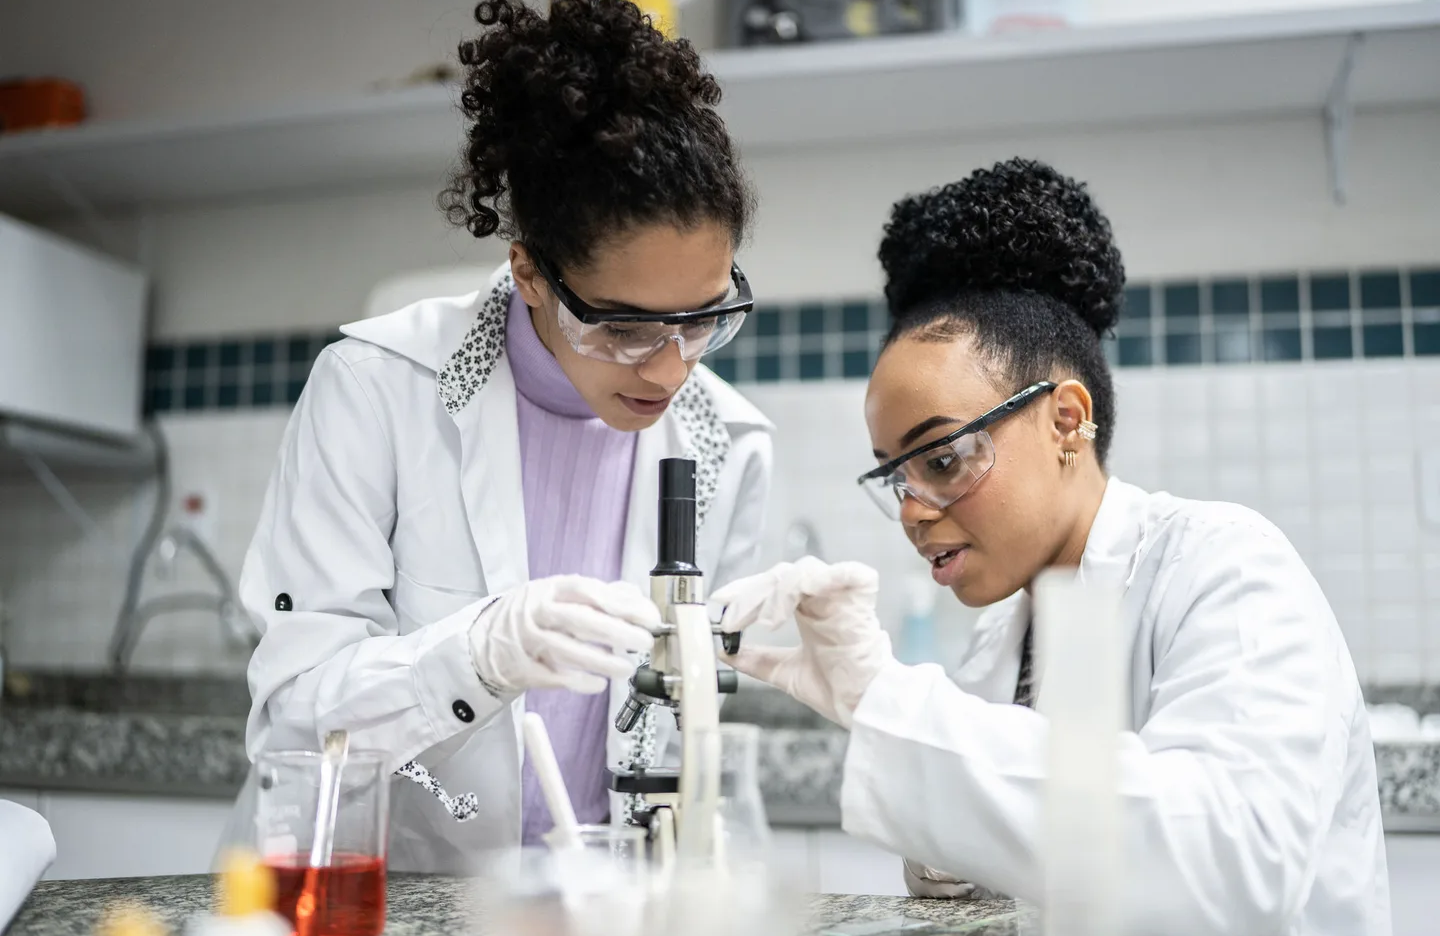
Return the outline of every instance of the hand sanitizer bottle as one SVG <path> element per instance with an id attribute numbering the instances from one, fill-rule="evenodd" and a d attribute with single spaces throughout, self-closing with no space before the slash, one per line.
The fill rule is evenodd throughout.
<path id="1" fill-rule="evenodd" d="M 933 615 L 938 589 L 928 576 L 913 573 L 905 577 L 906 608 L 897 649 L 897 660 L 910 665 L 937 662 L 938 656 Z"/>

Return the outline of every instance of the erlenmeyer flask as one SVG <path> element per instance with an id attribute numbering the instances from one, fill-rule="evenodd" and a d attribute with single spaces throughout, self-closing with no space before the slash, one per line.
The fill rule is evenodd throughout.
<path id="1" fill-rule="evenodd" d="M 720 768 L 718 818 L 716 832 L 717 864 L 723 867 L 739 864 L 765 863 L 769 860 L 772 841 L 758 780 L 759 727 L 751 724 L 723 723 L 711 730 L 718 739 Z"/>

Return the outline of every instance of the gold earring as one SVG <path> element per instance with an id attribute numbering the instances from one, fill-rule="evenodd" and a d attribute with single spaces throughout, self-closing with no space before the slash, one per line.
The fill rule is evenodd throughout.
<path id="1" fill-rule="evenodd" d="M 1076 452 L 1072 450 L 1066 450 L 1061 453 L 1061 458 L 1062 464 L 1066 467 L 1075 467 L 1076 463 Z"/>
<path id="2" fill-rule="evenodd" d="M 1092 441 L 1096 438 L 1097 424 L 1088 420 L 1082 420 L 1077 427 L 1077 434 L 1083 439 L 1087 441 Z"/>

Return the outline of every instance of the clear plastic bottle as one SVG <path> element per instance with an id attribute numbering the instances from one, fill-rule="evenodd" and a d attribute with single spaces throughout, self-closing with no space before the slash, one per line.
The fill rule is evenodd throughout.
<path id="1" fill-rule="evenodd" d="M 896 655 L 901 662 L 912 665 L 924 663 L 937 662 L 938 658 L 934 619 L 934 610 L 939 589 L 928 576 L 912 573 L 905 577 L 905 614 L 902 621 Z"/>

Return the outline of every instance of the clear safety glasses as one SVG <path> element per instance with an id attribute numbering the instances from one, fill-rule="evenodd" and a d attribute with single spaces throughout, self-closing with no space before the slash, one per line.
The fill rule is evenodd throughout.
<path id="1" fill-rule="evenodd" d="M 899 519 L 904 501 L 908 496 L 935 510 L 943 510 L 965 495 L 994 465 L 996 458 L 994 443 L 987 429 L 1005 417 L 1011 415 L 1056 387 L 1056 383 L 1041 381 L 1028 387 L 981 416 L 948 435 L 920 446 L 861 476 L 858 482 L 888 517 Z"/>
<path id="2" fill-rule="evenodd" d="M 723 297 L 701 309 L 676 313 L 657 313 L 631 309 L 598 309 L 587 304 L 568 287 L 552 266 L 532 250 L 530 254 L 540 272 L 559 300 L 559 326 L 575 351 L 593 359 L 632 366 L 642 363 L 672 343 L 676 344 L 683 360 L 690 362 L 728 343 L 740 329 L 753 306 L 753 297 L 747 279 L 737 266 L 732 265 L 729 288 Z"/>

